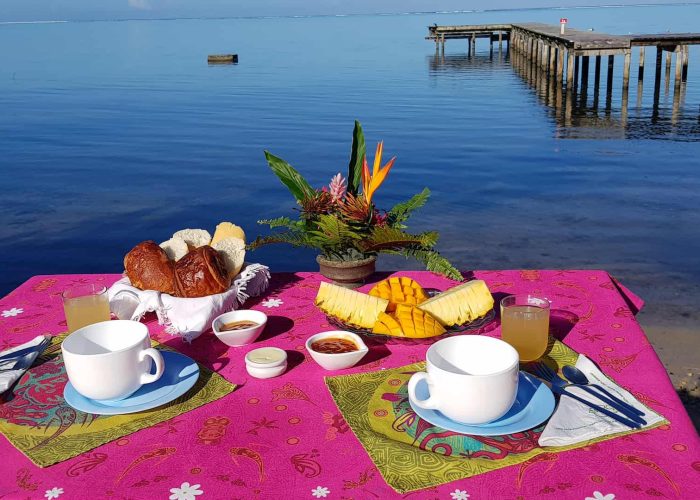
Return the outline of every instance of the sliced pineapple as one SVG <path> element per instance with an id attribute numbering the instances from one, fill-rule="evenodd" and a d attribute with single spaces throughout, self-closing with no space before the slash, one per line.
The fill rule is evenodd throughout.
<path id="1" fill-rule="evenodd" d="M 476 320 L 483 316 L 493 308 L 494 303 L 493 298 L 484 280 L 474 280 L 452 288 L 418 305 L 419 309 L 428 312 L 438 320 L 442 325 L 453 326 Z"/>
<path id="2" fill-rule="evenodd" d="M 315 300 L 315 305 L 325 313 L 338 319 L 350 325 L 369 329 L 373 328 L 379 317 L 388 308 L 389 300 L 372 296 L 325 282 L 322 282 Z"/>
<path id="3" fill-rule="evenodd" d="M 392 277 L 378 283 L 370 290 L 369 294 L 389 301 L 388 312 L 393 312 L 398 304 L 418 305 L 429 298 L 421 286 L 415 281 L 407 277 Z"/>

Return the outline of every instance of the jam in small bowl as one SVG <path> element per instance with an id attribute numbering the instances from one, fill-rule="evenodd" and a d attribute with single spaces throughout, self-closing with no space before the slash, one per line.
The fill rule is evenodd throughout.
<path id="1" fill-rule="evenodd" d="M 264 312 L 253 310 L 236 310 L 218 316 L 212 323 L 212 329 L 219 340 L 230 346 L 240 346 L 249 344 L 255 341 L 264 330 L 267 321 L 267 317 Z"/>
<path id="2" fill-rule="evenodd" d="M 367 353 L 369 350 L 362 340 L 357 334 L 350 332 L 339 330 L 319 333 L 310 337 L 306 342 L 306 349 L 314 360 L 326 370 L 337 370 L 351 367 L 358 363 Z"/>

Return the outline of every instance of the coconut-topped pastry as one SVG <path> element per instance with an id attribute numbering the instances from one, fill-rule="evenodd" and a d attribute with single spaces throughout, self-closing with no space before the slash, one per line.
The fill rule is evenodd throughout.
<path id="1" fill-rule="evenodd" d="M 229 277 L 233 278 L 239 274 L 243 266 L 245 257 L 245 244 L 242 239 L 235 237 L 229 237 L 212 244 L 213 248 L 220 253 L 223 258 Z"/>
<path id="2" fill-rule="evenodd" d="M 163 242 L 159 245 L 166 253 L 171 261 L 175 261 L 175 262 L 179 260 L 187 254 L 189 250 L 188 244 L 182 239 L 174 237 L 170 239 Z"/>
<path id="3" fill-rule="evenodd" d="M 201 229 L 188 229 L 190 228 L 178 231 L 173 234 L 173 238 L 178 238 L 184 240 L 191 249 L 198 248 L 205 245 L 209 245 L 211 241 L 211 235 L 208 231 Z"/>

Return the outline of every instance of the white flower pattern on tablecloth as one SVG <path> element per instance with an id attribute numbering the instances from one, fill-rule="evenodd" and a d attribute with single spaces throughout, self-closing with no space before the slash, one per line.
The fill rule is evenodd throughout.
<path id="1" fill-rule="evenodd" d="M 593 493 L 593 497 L 586 497 L 586 499 L 584 500 L 615 500 L 615 494 L 611 493 L 607 494 L 602 494 L 602 493 L 598 491 L 594 491 Z"/>
<path id="2" fill-rule="evenodd" d="M 16 308 L 14 307 L 10 309 L 2 311 L 2 317 L 8 318 L 9 317 L 13 317 L 18 315 L 24 312 L 25 311 L 21 308 Z"/>
<path id="3" fill-rule="evenodd" d="M 44 497 L 49 500 L 58 498 L 58 497 L 64 493 L 64 492 L 63 488 L 55 487 L 51 488 L 53 489 L 46 490 Z"/>
<path id="4" fill-rule="evenodd" d="M 452 499 L 455 500 L 468 500 L 470 496 L 467 492 L 466 490 L 462 490 L 456 489 L 455 491 L 450 493 Z"/>
<path id="5" fill-rule="evenodd" d="M 330 490 L 326 487 L 318 486 L 310 491 L 313 497 L 318 498 L 323 498 L 327 497 L 330 493 Z"/>
<path id="6" fill-rule="evenodd" d="M 276 298 L 270 298 L 263 301 L 262 301 L 261 305 L 267 308 L 279 307 L 279 306 L 283 304 L 283 300 Z"/>
<path id="7" fill-rule="evenodd" d="M 171 500 L 195 500 L 195 497 L 203 494 L 204 493 L 200 488 L 200 484 L 196 484 L 192 485 L 188 482 L 183 482 L 179 488 L 171 488 L 170 491 L 171 494 L 169 498 Z"/>

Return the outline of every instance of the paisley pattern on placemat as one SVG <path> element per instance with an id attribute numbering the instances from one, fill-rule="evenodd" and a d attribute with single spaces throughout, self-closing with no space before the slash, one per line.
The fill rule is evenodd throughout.
<path id="1" fill-rule="evenodd" d="M 54 337 L 52 344 L 26 373 L 19 380 L 0 408 L 0 431 L 18 449 L 37 465 L 44 467 L 76 456 L 103 444 L 120 438 L 141 429 L 152 426 L 227 395 L 235 389 L 235 385 L 200 365 L 200 377 L 192 389 L 169 404 L 152 410 L 128 415 L 100 416 L 81 412 L 68 405 L 63 398 L 64 387 L 68 381 L 60 349 L 60 344 L 65 335 Z"/>
<path id="2" fill-rule="evenodd" d="M 391 413 L 394 418 L 391 424 L 391 430 L 385 433 L 388 437 L 401 440 L 425 450 L 449 456 L 498 460 L 509 456 L 529 452 L 538 446 L 537 442 L 544 428 L 544 424 L 528 431 L 500 436 L 471 436 L 448 430 L 435 426 L 416 415 L 409 402 L 408 391 L 408 382 L 413 372 L 402 372 L 386 384 L 382 384 L 375 393 L 370 406 L 376 406 L 378 398 L 391 404 Z M 401 382 L 397 391 L 390 386 L 397 386 L 396 382 Z"/>
<path id="3" fill-rule="evenodd" d="M 406 391 L 407 381 L 413 373 L 424 369 L 423 362 L 397 368 L 344 376 L 326 377 L 326 384 L 342 414 L 388 484 L 401 493 L 429 487 L 526 462 L 542 454 L 549 456 L 565 450 L 586 446 L 591 443 L 543 449 L 536 443 L 545 425 L 529 431 L 504 436 L 488 437 L 462 435 L 433 426 L 418 417 L 409 406 Z M 575 364 L 578 354 L 560 341 L 550 337 L 548 348 L 543 358 L 544 362 L 554 367 L 565 364 Z M 613 439 L 609 436 L 592 442 Z"/>

